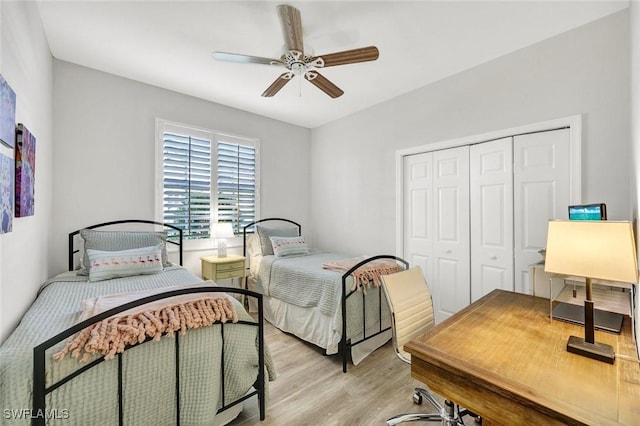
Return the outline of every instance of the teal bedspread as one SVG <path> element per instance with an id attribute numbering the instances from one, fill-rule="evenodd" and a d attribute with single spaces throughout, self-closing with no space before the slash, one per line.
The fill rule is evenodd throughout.
<path id="1" fill-rule="evenodd" d="M 0 425 L 29 424 L 28 411 L 32 405 L 33 347 L 75 324 L 81 312 L 81 300 L 102 295 L 201 282 L 202 280 L 181 267 L 170 267 L 160 274 L 120 278 L 94 283 L 86 282 L 87 277 L 79 277 L 71 272 L 64 273 L 48 281 L 16 329 L 0 348 Z M 258 375 L 257 327 L 238 324 L 227 324 L 224 328 L 225 350 L 221 352 L 222 338 L 219 324 L 190 331 L 180 337 L 181 423 L 187 425 L 212 425 L 223 398 L 227 404 L 250 391 Z M 176 408 L 175 397 L 174 339 L 166 336 L 157 342 L 150 342 L 130 348 L 123 355 L 124 384 L 123 389 L 124 423 L 135 426 L 174 424 Z M 117 424 L 118 415 L 117 396 L 117 360 L 107 360 L 62 386 L 47 396 L 47 415 L 55 417 L 46 424 L 61 425 Z M 55 362 L 51 356 L 65 346 L 63 342 L 47 352 L 46 374 L 48 384 L 83 365 L 76 359 L 69 357 Z M 275 374 L 269 352 L 265 349 L 265 362 L 268 379 L 275 379 Z M 236 310 L 240 319 L 254 321 L 237 302 Z M 224 362 L 226 381 L 222 396 L 221 366 Z"/>
<path id="2" fill-rule="evenodd" d="M 308 255 L 279 258 L 273 255 L 263 256 L 257 275 L 259 286 L 265 295 L 276 298 L 290 304 L 306 308 L 314 308 L 323 315 L 331 319 L 334 333 L 330 341 L 325 348 L 329 354 L 337 352 L 342 333 L 342 273 L 322 268 L 325 262 L 349 259 L 348 256 L 334 253 L 317 251 Z M 346 311 L 347 339 L 361 337 L 363 326 L 373 334 L 379 326 L 379 312 L 382 311 L 382 328 L 390 327 L 390 315 L 388 305 L 375 287 L 365 293 L 358 291 L 347 298 Z M 345 283 L 348 295 L 353 284 L 352 277 L 348 277 Z"/>

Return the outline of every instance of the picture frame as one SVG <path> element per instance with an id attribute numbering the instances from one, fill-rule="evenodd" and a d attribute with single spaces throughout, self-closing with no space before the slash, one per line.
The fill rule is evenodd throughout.
<path id="1" fill-rule="evenodd" d="M 16 94 L 1 74 L 0 76 L 0 141 L 11 148 L 14 148 L 15 144 L 16 132 L 15 118 L 16 112 Z"/>
<path id="2" fill-rule="evenodd" d="M 0 153 L 0 234 L 8 233 L 12 231 L 14 211 L 14 159 Z"/>
<path id="3" fill-rule="evenodd" d="M 35 197 L 35 169 L 36 137 L 21 123 L 19 123 L 16 130 L 15 165 L 15 217 L 24 217 L 34 215 Z"/>

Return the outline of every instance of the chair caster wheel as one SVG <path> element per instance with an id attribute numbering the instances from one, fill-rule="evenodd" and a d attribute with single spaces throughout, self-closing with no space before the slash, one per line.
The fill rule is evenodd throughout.
<path id="1" fill-rule="evenodd" d="M 416 392 L 414 392 L 413 397 L 413 402 L 414 404 L 421 405 L 422 403 L 422 396 L 420 393 Z"/>

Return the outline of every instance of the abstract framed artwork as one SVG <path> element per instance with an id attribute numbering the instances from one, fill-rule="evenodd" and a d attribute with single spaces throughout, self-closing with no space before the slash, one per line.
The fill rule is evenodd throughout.
<path id="1" fill-rule="evenodd" d="M 13 148 L 15 144 L 16 130 L 15 122 L 16 106 L 16 95 L 4 78 L 0 74 L 0 141 L 9 147 Z"/>
<path id="2" fill-rule="evenodd" d="M 35 161 L 36 139 L 22 123 L 18 123 L 17 132 L 15 154 L 15 217 L 22 217 L 34 215 L 34 209 L 35 201 L 34 197 L 35 179 Z"/>
<path id="3" fill-rule="evenodd" d="M 14 211 L 14 160 L 7 156 L 0 154 L 0 234 L 11 232 L 12 230 Z"/>

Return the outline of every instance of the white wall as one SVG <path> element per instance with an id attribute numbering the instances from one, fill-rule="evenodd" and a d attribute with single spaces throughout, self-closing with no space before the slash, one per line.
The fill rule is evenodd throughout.
<path id="1" fill-rule="evenodd" d="M 580 113 L 584 114 L 583 201 L 606 201 L 612 218 L 627 218 L 630 211 L 637 222 L 639 206 L 638 165 L 640 161 L 639 85 L 640 11 L 636 0 L 630 9 L 632 60 L 629 64 L 629 16 L 625 11 L 514 53 L 310 132 L 305 129 L 59 61 L 52 61 L 34 2 L 0 2 L 0 71 L 17 93 L 17 122 L 24 122 L 37 138 L 36 169 L 36 213 L 34 217 L 14 219 L 14 232 L 0 236 L 0 342 L 8 335 L 33 299 L 40 284 L 49 276 L 66 268 L 66 233 L 90 223 L 124 217 L 153 217 L 153 130 L 156 116 L 262 139 L 262 216 L 282 215 L 302 221 L 315 245 L 354 253 L 394 252 L 395 150 Z M 630 84 L 629 70 L 633 69 L 633 151 L 630 174 L 628 156 Z M 186 263 L 197 270 L 197 252 Z M 311 164 L 310 177 L 304 170 Z"/>
<path id="2" fill-rule="evenodd" d="M 638 246 L 638 223 L 640 215 L 640 1 L 633 0 L 630 5 L 629 19 L 630 25 L 630 51 L 631 59 L 630 63 L 631 85 L 631 109 L 630 113 L 631 121 L 630 154 L 631 166 L 631 191 L 630 189 L 631 215 L 635 224 L 636 240 L 636 246 Z M 636 335 L 640 322 L 640 291 L 636 291 Z M 640 342 L 636 339 L 637 346 L 640 352 Z"/>
<path id="3" fill-rule="evenodd" d="M 0 235 L 0 342 L 4 341 L 35 297 L 37 290 L 47 277 L 52 208 L 52 125 L 51 121 L 52 105 L 52 60 L 35 2 L 0 2 L 0 72 L 16 93 L 16 123 L 23 123 L 36 138 L 35 197 L 35 215 L 28 217 L 13 219 L 13 232 Z M 15 158 L 12 150 L 2 146 L 0 152 Z"/>
<path id="4" fill-rule="evenodd" d="M 629 219 L 629 65 L 629 17 L 625 10 L 618 13 L 505 56 L 345 118 L 313 130 L 311 154 L 311 208 L 315 242 L 318 246 L 353 254 L 395 253 L 395 150 L 578 114 L 583 114 L 582 200 L 586 202 L 606 202 L 611 219 Z M 400 67 L 398 73 L 411 72 L 410 67 Z"/>
<path id="5" fill-rule="evenodd" d="M 53 158 L 56 170 L 53 186 L 54 203 L 53 208 L 54 218 L 50 268 L 51 275 L 67 269 L 67 234 L 86 225 L 120 219 L 154 219 L 155 119 L 159 118 L 259 139 L 261 164 L 261 217 L 284 216 L 300 221 L 304 225 L 309 224 L 309 174 L 310 130 L 242 111 L 54 59 L 54 123 L 53 132 L 56 148 Z M 200 256 L 211 252 L 186 252 L 185 265 L 195 273 L 200 274 Z"/>

